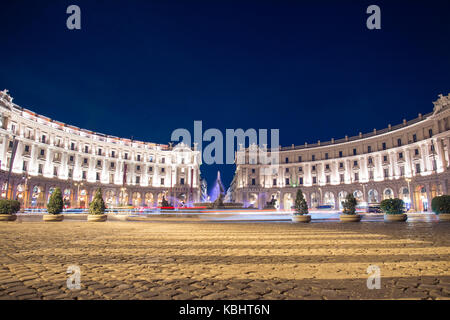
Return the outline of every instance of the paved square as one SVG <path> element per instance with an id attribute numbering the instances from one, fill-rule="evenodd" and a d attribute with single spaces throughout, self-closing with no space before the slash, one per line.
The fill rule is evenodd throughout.
<path id="1" fill-rule="evenodd" d="M 450 223 L 401 223 L 365 222 L 350 224 L 327 222 L 306 224 L 274 223 L 130 222 L 89 223 L 81 221 L 66 221 L 57 223 L 29 222 L 14 222 L 0 223 L 0 299 L 379 299 L 450 299 Z M 67 268 L 73 264 L 81 269 L 81 290 L 67 289 Z M 381 273 L 381 289 L 367 289 L 367 268 L 371 265 L 379 266 Z"/>

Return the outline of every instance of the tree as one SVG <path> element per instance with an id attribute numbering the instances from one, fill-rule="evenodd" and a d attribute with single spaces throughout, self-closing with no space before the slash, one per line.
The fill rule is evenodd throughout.
<path id="1" fill-rule="evenodd" d="M 308 207 L 306 201 L 302 192 L 301 189 L 298 189 L 297 191 L 296 198 L 294 203 L 294 207 L 296 211 L 296 215 L 297 214 L 301 215 L 308 214 Z"/>
<path id="2" fill-rule="evenodd" d="M 100 215 L 104 214 L 106 207 L 104 201 L 102 197 L 101 189 L 99 187 L 96 192 L 93 200 L 89 205 L 89 214 L 96 215 Z"/>
<path id="3" fill-rule="evenodd" d="M 357 201 L 353 194 L 351 193 L 349 193 L 346 197 L 345 201 L 342 202 L 343 210 L 343 214 L 352 214 L 350 215 L 356 214 L 356 209 Z"/>
<path id="4" fill-rule="evenodd" d="M 49 201 L 47 205 L 47 210 L 49 214 L 60 214 L 63 210 L 63 197 L 60 188 L 55 188 L 53 192 L 50 197 Z"/>
<path id="5" fill-rule="evenodd" d="M 392 199 L 387 199 L 383 200 L 380 204 L 380 209 L 387 214 L 403 214 L 403 208 L 404 204 L 403 200 L 396 198 Z"/>

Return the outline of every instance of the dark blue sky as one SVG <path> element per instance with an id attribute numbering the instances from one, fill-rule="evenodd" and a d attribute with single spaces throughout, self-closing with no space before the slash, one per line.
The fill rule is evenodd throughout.
<path id="1" fill-rule="evenodd" d="M 225 128 L 279 128 L 281 145 L 300 144 L 354 135 L 416 117 L 419 112 L 430 112 L 438 94 L 450 92 L 450 1 L 444 1 L 199 1 L 20 1 L 0 1 L 0 89 L 8 88 L 19 105 L 55 119 L 102 133 L 166 144 L 175 128 L 193 129 L 193 120 L 202 120 L 204 129 L 217 128 L 225 132 Z M 82 29 L 74 32 L 66 28 L 66 7 L 74 3 L 81 7 Z M 366 7 L 374 3 L 381 7 L 382 29 L 371 31 L 366 28 Z M 217 170 L 221 170 L 225 185 L 230 184 L 235 166 L 203 166 L 202 171 L 211 186 Z"/>

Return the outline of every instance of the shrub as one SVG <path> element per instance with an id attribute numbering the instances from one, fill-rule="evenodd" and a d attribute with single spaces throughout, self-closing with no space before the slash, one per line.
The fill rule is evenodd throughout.
<path id="1" fill-rule="evenodd" d="M 296 196 L 295 202 L 294 203 L 294 207 L 296 211 L 295 215 L 296 214 L 301 215 L 308 214 L 308 207 L 305 199 L 301 190 L 302 189 L 298 189 Z"/>
<path id="2" fill-rule="evenodd" d="M 106 207 L 104 201 L 102 197 L 101 189 L 99 187 L 96 192 L 93 200 L 89 205 L 89 214 L 96 215 L 100 215 L 104 214 Z"/>
<path id="3" fill-rule="evenodd" d="M 355 197 L 354 197 L 352 193 L 349 193 L 346 197 L 345 201 L 342 202 L 343 210 L 343 214 L 348 214 L 352 215 L 356 214 L 356 209 L 357 201 Z"/>
<path id="4" fill-rule="evenodd" d="M 14 214 L 20 210 L 20 202 L 16 200 L 12 200 L 2 199 L 0 201 L 0 214 Z"/>
<path id="5" fill-rule="evenodd" d="M 47 210 L 49 214 L 60 214 L 63 210 L 63 199 L 62 194 L 60 188 L 55 188 L 55 189 L 51 195 L 49 201 L 47 205 Z"/>
<path id="6" fill-rule="evenodd" d="M 431 203 L 432 211 L 436 214 L 446 213 L 450 213 L 450 195 L 443 195 L 441 196 L 437 196 L 433 198 Z"/>
<path id="7" fill-rule="evenodd" d="M 403 214 L 404 210 L 403 211 L 404 204 L 403 200 L 396 198 L 392 199 L 387 199 L 383 200 L 380 204 L 380 209 L 387 214 Z"/>

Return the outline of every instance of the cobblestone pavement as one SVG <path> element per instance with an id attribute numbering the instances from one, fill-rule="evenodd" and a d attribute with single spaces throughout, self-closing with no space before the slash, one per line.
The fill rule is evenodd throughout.
<path id="1" fill-rule="evenodd" d="M 379 299 L 450 299 L 450 223 L 399 223 L 367 222 L 344 224 L 338 222 L 302 224 L 276 223 L 234 223 L 120 222 L 92 223 L 79 221 L 50 222 L 0 222 L 0 299 Z M 81 274 L 81 290 L 67 289 L 67 268 L 72 265 L 80 266 Z M 381 289 L 367 290 L 368 265 L 377 265 L 381 272 Z"/>

